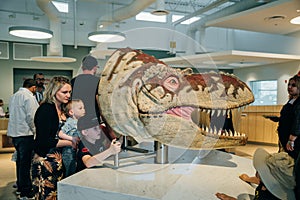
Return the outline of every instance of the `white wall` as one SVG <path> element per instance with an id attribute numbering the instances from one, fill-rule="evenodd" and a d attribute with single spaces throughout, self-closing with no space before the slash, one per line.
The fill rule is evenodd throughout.
<path id="1" fill-rule="evenodd" d="M 288 98 L 287 87 L 287 82 L 293 75 L 297 74 L 300 69 L 300 62 L 289 62 L 285 63 L 271 65 L 268 65 L 256 67 L 251 67 L 240 69 L 236 69 L 234 70 L 234 74 L 244 81 L 249 85 L 250 80 L 251 81 L 262 80 L 277 80 L 278 82 L 277 98 L 278 98 L 277 104 L 280 105 L 285 104 Z"/>
<path id="2" fill-rule="evenodd" d="M 72 70 L 73 72 L 73 76 L 75 76 L 79 70 L 80 66 L 80 60 L 79 63 L 66 64 L 62 63 L 44 63 L 32 61 L 7 61 L 0 60 L 0 98 L 2 98 L 6 106 L 6 104 L 8 104 L 10 96 L 13 94 L 14 90 L 13 85 L 14 85 L 13 74 L 13 70 L 14 68 L 25 69 L 36 69 L 37 72 L 39 72 L 39 69 L 60 70 Z"/>

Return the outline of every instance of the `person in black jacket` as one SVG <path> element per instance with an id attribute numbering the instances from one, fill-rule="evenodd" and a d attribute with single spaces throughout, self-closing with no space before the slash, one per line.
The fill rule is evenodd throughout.
<path id="1" fill-rule="evenodd" d="M 63 171 L 64 169 L 62 161 L 60 149 L 57 147 L 72 146 L 72 141 L 59 139 L 57 135 L 63 123 L 66 119 L 63 108 L 65 104 L 67 104 L 71 95 L 71 86 L 68 78 L 61 76 L 57 76 L 52 78 L 45 92 L 43 101 L 35 113 L 34 122 L 36 129 L 36 137 L 34 141 L 34 155 L 32 167 L 32 175 L 33 187 L 36 199 L 56 199 L 57 182 L 63 178 Z"/>
<path id="2" fill-rule="evenodd" d="M 295 134 L 295 132 L 299 132 L 300 134 L 300 130 L 296 131 L 299 127 L 300 129 L 300 124 L 297 119 L 300 118 L 300 113 L 297 108 L 299 107 L 300 103 L 300 98 L 298 98 L 300 93 L 300 76 L 296 75 L 289 79 L 287 90 L 288 90 L 289 98 L 288 102 L 283 106 L 280 112 L 280 117 L 277 119 L 273 119 L 273 121 L 277 121 L 278 119 L 278 128 L 277 128 L 280 146 L 283 149 L 279 151 L 284 151 L 288 153 L 289 155 L 295 159 L 298 155 L 300 146 L 300 140 L 296 141 L 296 137 L 290 136 Z M 292 152 L 291 145 L 298 150 Z"/>
<path id="3" fill-rule="evenodd" d="M 293 122 L 288 123 L 285 128 L 287 129 L 285 133 L 284 134 L 286 141 L 285 147 L 287 152 L 295 159 L 295 171 L 294 169 L 296 180 L 296 186 L 295 191 L 297 200 L 298 199 L 300 199 L 300 154 L 299 156 L 300 148 L 300 97 L 299 99 L 300 91 L 300 75 L 299 73 L 293 77 L 289 80 L 288 86 L 288 90 L 290 95 L 292 94 L 293 96 L 292 100 L 294 100 L 292 112 L 292 116 L 290 116 L 290 120 Z M 287 139 L 286 137 L 287 134 Z"/>

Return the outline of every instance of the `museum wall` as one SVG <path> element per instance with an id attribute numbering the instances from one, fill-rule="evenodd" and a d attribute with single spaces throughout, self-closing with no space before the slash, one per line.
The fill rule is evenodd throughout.
<path id="1" fill-rule="evenodd" d="M 287 82 L 289 78 L 296 74 L 297 74 L 300 69 L 300 63 L 299 61 L 297 62 L 291 62 L 276 64 L 267 65 L 254 67 L 250 67 L 244 68 L 234 69 L 233 72 L 236 75 L 242 80 L 249 84 L 250 81 L 263 80 L 277 80 L 278 82 L 277 99 L 277 103 L 278 105 L 282 105 L 286 103 L 288 97 L 287 90 Z"/>

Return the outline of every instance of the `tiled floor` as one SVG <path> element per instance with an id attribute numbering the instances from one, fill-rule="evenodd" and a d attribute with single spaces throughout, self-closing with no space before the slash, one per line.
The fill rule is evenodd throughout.
<path id="1" fill-rule="evenodd" d="M 16 179 L 15 170 L 15 164 L 11 159 L 12 153 L 0 153 L 0 200 L 13 200 L 17 199 L 15 192 L 16 189 L 13 188 L 13 185 Z M 246 157 L 251 159 L 256 149 L 256 148 L 261 147 L 266 149 L 269 153 L 273 153 L 277 152 L 278 148 L 277 146 L 268 146 L 264 145 L 250 144 L 249 143 L 245 146 L 238 147 L 234 149 L 228 149 L 226 150 L 239 156 Z"/>

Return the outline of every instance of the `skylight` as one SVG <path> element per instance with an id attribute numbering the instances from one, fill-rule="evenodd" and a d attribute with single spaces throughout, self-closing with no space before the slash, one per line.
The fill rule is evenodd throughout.
<path id="1" fill-rule="evenodd" d="M 202 14 L 209 15 L 210 15 L 221 10 L 223 10 L 223 9 L 228 7 L 234 4 L 234 2 L 227 2 L 225 3 L 224 3 L 220 5 L 205 12 Z"/>
<path id="2" fill-rule="evenodd" d="M 137 14 L 135 18 L 137 19 L 135 20 L 146 21 L 150 21 L 155 22 L 166 23 L 166 19 L 167 20 L 165 15 L 162 16 L 154 15 L 149 12 L 139 12 L 141 13 Z"/>
<path id="3" fill-rule="evenodd" d="M 189 19 L 182 22 L 180 23 L 183 24 L 188 25 L 194 22 L 199 20 L 200 19 L 202 18 L 200 17 L 193 17 Z M 184 17 L 183 15 L 172 15 L 172 22 L 174 22 Z"/>
<path id="4" fill-rule="evenodd" d="M 172 23 L 184 17 L 183 15 L 172 15 Z"/>
<path id="5" fill-rule="evenodd" d="M 51 1 L 56 8 L 59 12 L 68 13 L 69 11 L 68 3 L 61 2 L 55 1 Z"/>

